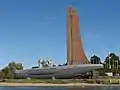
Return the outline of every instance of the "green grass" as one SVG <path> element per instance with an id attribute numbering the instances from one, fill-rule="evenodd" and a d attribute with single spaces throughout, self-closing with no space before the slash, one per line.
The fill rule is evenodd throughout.
<path id="1" fill-rule="evenodd" d="M 54 79 L 56 80 L 48 79 L 8 79 L 4 82 L 9 83 L 47 83 L 60 84 L 74 83 L 88 83 L 92 84 L 97 82 L 95 81 L 97 81 L 103 84 L 110 84 L 110 79 L 95 79 L 97 80 L 93 79 Z M 111 84 L 119 84 L 120 83 L 120 79 L 111 79 Z"/>

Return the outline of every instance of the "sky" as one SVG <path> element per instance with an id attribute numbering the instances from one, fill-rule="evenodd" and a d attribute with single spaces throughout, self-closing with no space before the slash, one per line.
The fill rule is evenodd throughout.
<path id="1" fill-rule="evenodd" d="M 22 63 L 25 68 L 30 68 L 35 65 L 37 65 L 37 61 L 40 59 L 50 59 L 56 64 L 62 64 L 66 62 L 66 8 L 70 6 L 74 7 L 77 11 L 77 13 L 79 17 L 79 22 L 80 32 L 83 44 L 83 47 L 85 52 L 88 59 L 95 54 L 96 55 L 100 57 L 103 62 L 106 56 L 107 56 L 109 52 L 113 52 L 117 54 L 118 55 L 120 55 L 120 40 L 119 42 L 120 34 L 120 0 L 0 0 L 0 68 L 2 68 L 6 66 L 9 62 L 13 61 Z"/>

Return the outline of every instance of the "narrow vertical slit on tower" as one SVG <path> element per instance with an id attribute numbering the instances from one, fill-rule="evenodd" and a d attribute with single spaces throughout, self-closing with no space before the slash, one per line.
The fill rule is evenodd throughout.
<path id="1" fill-rule="evenodd" d="M 70 46 L 71 50 L 71 64 L 73 64 L 73 49 L 72 51 L 73 47 L 73 43 L 72 36 L 73 38 L 72 32 L 73 34 L 72 29 L 72 15 L 70 13 L 70 20 L 71 32 L 71 48 Z"/>

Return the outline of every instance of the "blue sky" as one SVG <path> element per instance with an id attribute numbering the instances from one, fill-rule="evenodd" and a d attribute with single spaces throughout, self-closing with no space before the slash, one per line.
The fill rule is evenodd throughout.
<path id="1" fill-rule="evenodd" d="M 22 64 L 26 67 L 24 68 L 30 68 L 35 65 L 37 64 L 37 60 L 41 58 L 52 59 L 54 63 L 59 64 L 57 63 L 63 64 L 61 63 L 65 63 L 66 59 L 66 10 L 67 6 L 71 6 L 75 7 L 79 16 L 81 36 L 82 37 L 83 45 L 86 54 L 88 58 L 89 59 L 92 55 L 97 54 L 103 61 L 108 52 L 114 52 L 118 55 L 120 55 L 120 40 L 119 42 L 120 34 L 120 0 L 0 0 L 0 68 L 6 66 L 9 62 L 14 61 L 24 63 Z"/>

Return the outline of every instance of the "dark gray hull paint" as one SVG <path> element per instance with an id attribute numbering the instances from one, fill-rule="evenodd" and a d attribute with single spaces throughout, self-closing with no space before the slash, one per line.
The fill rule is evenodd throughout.
<path id="1" fill-rule="evenodd" d="M 91 71 L 95 69 L 99 69 L 104 67 L 103 66 L 102 64 L 82 64 L 78 65 L 70 65 L 62 66 L 54 67 L 50 67 L 35 69 L 29 69 L 18 71 L 16 71 L 16 75 L 21 76 L 27 78 L 27 77 L 34 78 L 52 78 L 54 76 L 56 78 L 71 78 L 79 75 L 80 74 Z"/>

